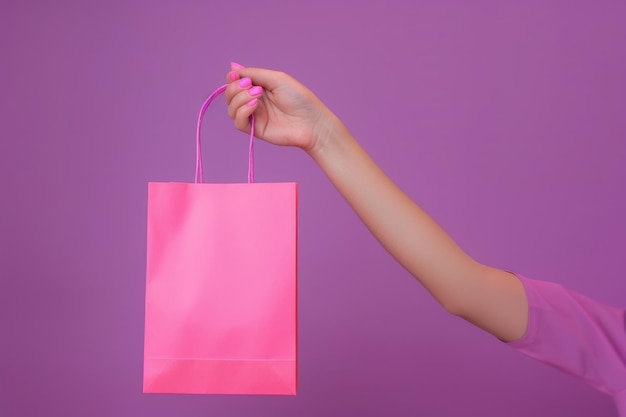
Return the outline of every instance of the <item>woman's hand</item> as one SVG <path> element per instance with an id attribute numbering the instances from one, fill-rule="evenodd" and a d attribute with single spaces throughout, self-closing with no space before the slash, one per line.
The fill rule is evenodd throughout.
<path id="1" fill-rule="evenodd" d="M 321 145 L 320 137 L 328 135 L 329 128 L 341 124 L 328 108 L 308 89 L 292 77 L 282 72 L 256 68 L 244 68 L 237 64 L 232 64 L 232 70 L 227 75 L 228 86 L 226 92 L 226 100 L 228 104 L 228 115 L 233 119 L 236 128 L 246 133 L 250 132 L 250 115 L 254 112 L 255 124 L 255 136 L 270 143 L 278 145 L 299 147 L 310 153 Z"/>

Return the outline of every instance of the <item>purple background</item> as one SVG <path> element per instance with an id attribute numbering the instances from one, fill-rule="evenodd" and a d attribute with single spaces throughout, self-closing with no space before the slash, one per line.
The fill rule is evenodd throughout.
<path id="1" fill-rule="evenodd" d="M 581 383 L 514 352 L 490 336 L 445 313 L 375 241 L 316 166 L 302 151 L 258 143 L 256 156 L 258 181 L 297 181 L 300 185 L 299 296 L 300 356 L 299 394 L 293 397 L 141 395 L 147 181 L 193 181 L 195 120 L 203 98 L 223 81 L 230 61 L 285 70 L 304 82 L 338 114 L 379 164 L 478 260 L 537 278 L 560 282 L 609 304 L 624 305 L 626 288 L 623 271 L 626 201 L 626 81 L 626 7 L 622 1 L 429 1 L 329 2 L 257 1 L 2 1 L 0 8 L 0 176 L 2 180 L 0 214 L 0 417 L 254 416 L 552 416 L 615 415 L 612 400 Z M 209 111 L 205 148 L 206 174 L 213 181 L 245 181 L 246 137 L 233 129 L 222 101 Z"/>

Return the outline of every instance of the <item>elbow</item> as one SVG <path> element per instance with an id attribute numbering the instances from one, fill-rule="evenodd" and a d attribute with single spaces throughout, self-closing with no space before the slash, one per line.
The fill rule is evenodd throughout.
<path id="1" fill-rule="evenodd" d="M 462 307 L 461 303 L 453 297 L 450 297 L 450 299 L 440 300 L 440 303 L 447 313 L 451 314 L 451 315 L 459 317 L 463 317 L 464 313 L 464 309 Z"/>
<path id="2" fill-rule="evenodd" d="M 473 268 L 466 268 L 464 272 L 458 275 L 460 278 L 455 280 L 454 284 L 449 286 L 446 291 L 443 291 L 438 301 L 449 314 L 465 319 L 479 308 L 478 303 L 485 302 L 484 291 L 484 285 L 479 285 L 484 282 L 484 278 L 488 273 L 485 267 L 475 264 Z"/>

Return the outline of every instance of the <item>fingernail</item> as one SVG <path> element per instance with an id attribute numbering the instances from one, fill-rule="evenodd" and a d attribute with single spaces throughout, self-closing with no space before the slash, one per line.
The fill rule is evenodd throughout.
<path id="1" fill-rule="evenodd" d="M 239 75 L 235 72 L 231 72 L 230 75 L 230 79 L 233 81 L 237 80 L 238 78 L 239 80 Z"/>
<path id="2" fill-rule="evenodd" d="M 257 96 L 262 94 L 263 91 L 262 87 L 258 86 L 255 86 L 248 90 L 249 94 L 253 96 Z"/>
<path id="3" fill-rule="evenodd" d="M 231 68 L 234 69 L 241 69 L 245 68 L 245 67 L 235 62 L 231 62 Z"/>
<path id="4" fill-rule="evenodd" d="M 251 107 L 255 105 L 256 105 L 258 100 L 256 98 L 252 100 L 247 103 L 247 106 Z"/>
<path id="5" fill-rule="evenodd" d="M 250 78 L 246 77 L 242 79 L 241 79 L 239 83 L 239 86 L 243 88 L 249 87 L 252 83 Z"/>

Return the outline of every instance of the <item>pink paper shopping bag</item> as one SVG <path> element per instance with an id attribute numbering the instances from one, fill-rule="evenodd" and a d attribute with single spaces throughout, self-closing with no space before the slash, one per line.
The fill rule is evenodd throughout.
<path id="1" fill-rule="evenodd" d="M 253 166 L 253 131 L 250 136 L 250 146 L 248 183 L 234 184 L 210 184 L 203 181 L 200 134 L 203 115 L 213 99 L 226 89 L 222 86 L 211 95 L 203 105 L 198 122 L 196 183 L 149 183 L 148 192 L 147 275 L 146 284 L 144 368 L 143 393 L 260 394 L 294 395 L 296 390 L 297 183 L 254 183 Z"/>

